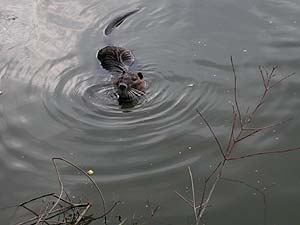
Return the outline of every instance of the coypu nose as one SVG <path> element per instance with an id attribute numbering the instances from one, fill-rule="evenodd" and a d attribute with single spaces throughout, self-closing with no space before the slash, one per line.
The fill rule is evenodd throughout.
<path id="1" fill-rule="evenodd" d="M 119 89 L 123 91 L 127 89 L 127 85 L 123 83 L 122 83 L 120 84 L 119 85 Z"/>

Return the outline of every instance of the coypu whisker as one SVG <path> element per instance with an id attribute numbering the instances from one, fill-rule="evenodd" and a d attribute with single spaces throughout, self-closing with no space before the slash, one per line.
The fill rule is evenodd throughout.
<path id="1" fill-rule="evenodd" d="M 145 92 L 139 90 L 134 88 L 132 88 L 132 92 L 137 96 L 141 96 L 145 95 Z"/>

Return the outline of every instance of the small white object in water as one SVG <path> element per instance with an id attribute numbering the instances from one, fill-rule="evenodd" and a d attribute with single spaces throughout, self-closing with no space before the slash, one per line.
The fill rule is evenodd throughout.
<path id="1" fill-rule="evenodd" d="M 191 84 L 186 85 L 189 87 L 193 87 L 195 85 L 191 83 Z"/>
<path id="2" fill-rule="evenodd" d="M 4 94 L 2 93 L 4 92 L 0 91 L 0 95 Z"/>
<path id="3" fill-rule="evenodd" d="M 187 148 L 190 150 L 193 148 L 190 146 Z"/>
<path id="4" fill-rule="evenodd" d="M 247 49 L 243 49 L 243 52 L 246 53 L 249 51 Z"/>
<path id="5" fill-rule="evenodd" d="M 87 173 L 89 175 L 93 175 L 94 173 L 94 171 L 92 170 L 88 170 Z"/>
<path id="6" fill-rule="evenodd" d="M 270 20 L 269 22 L 268 20 L 269 24 L 272 24 L 274 22 Z"/>
<path id="7" fill-rule="evenodd" d="M 279 137 L 275 137 L 275 140 L 279 140 Z"/>

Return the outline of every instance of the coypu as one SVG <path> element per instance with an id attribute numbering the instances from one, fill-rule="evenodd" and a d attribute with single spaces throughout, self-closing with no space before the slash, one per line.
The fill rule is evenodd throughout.
<path id="1" fill-rule="evenodd" d="M 133 72 L 128 69 L 133 64 L 134 60 L 134 56 L 130 51 L 126 49 L 121 47 L 111 46 L 107 46 L 98 51 L 97 55 L 97 59 L 101 62 L 102 67 L 107 70 L 113 74 L 113 84 L 117 87 L 118 100 L 120 104 L 132 102 L 137 100 L 137 98 L 144 94 L 145 88 L 145 82 L 143 78 L 143 74 L 140 72 Z"/>
<path id="2" fill-rule="evenodd" d="M 125 48 L 110 45 L 103 48 L 98 51 L 96 56 L 99 61 L 104 69 L 109 71 L 113 75 L 112 84 L 116 87 L 117 91 L 118 98 L 119 104 L 130 103 L 138 101 L 139 97 L 143 96 L 145 92 L 145 83 L 143 75 L 141 72 L 136 72 L 130 71 L 130 67 L 134 62 L 134 56 L 131 51 Z M 106 28 L 104 32 L 106 36 L 109 35 L 115 27 L 119 26 L 127 17 L 133 14 L 138 11 L 137 9 L 113 20 Z"/>

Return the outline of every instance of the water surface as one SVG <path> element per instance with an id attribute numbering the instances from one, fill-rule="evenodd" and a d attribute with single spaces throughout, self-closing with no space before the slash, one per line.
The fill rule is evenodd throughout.
<path id="1" fill-rule="evenodd" d="M 94 169 L 93 177 L 103 190 L 109 204 L 120 199 L 124 203 L 116 213 L 130 218 L 134 215 L 148 223 L 149 207 L 160 205 L 159 215 L 155 219 L 155 224 L 193 224 L 193 211 L 173 192 L 176 190 L 191 196 L 187 167 L 191 166 L 196 178 L 197 192 L 202 190 L 203 178 L 207 176 L 220 158 L 216 144 L 195 110 L 203 112 L 224 145 L 231 126 L 231 103 L 233 99 L 233 80 L 229 57 L 233 56 L 238 74 L 239 98 L 243 111 L 254 106 L 263 88 L 257 67 L 279 65 L 279 73 L 283 75 L 295 72 L 295 76 L 286 81 L 269 96 L 263 110 L 259 111 L 258 124 L 293 117 L 293 121 L 250 139 L 237 147 L 238 154 L 300 145 L 298 140 L 299 124 L 299 68 L 300 3 L 295 0 L 265 0 L 226 1 L 170 0 L 157 1 L 133 0 L 124 2 L 112 1 L 55 0 L 51 1 L 4 1 L 0 9 L 1 39 L 0 89 L 3 93 L 0 97 L 1 130 L 0 147 L 1 208 L 21 202 L 41 194 L 60 190 L 50 157 L 63 157 L 86 169 Z M 225 169 L 224 177 L 241 180 L 265 191 L 268 198 L 268 224 L 296 224 L 300 218 L 298 211 L 299 200 L 298 152 L 283 155 L 262 157 L 232 162 Z M 125 47 L 133 51 L 137 59 L 134 69 L 142 71 L 147 83 L 147 99 L 132 108 L 121 108 L 111 94 L 110 74 L 102 69 L 95 57 L 96 51 L 109 44 Z M 255 191 L 238 184 L 220 182 L 205 218 L 205 224 L 263 224 L 263 205 L 261 197 Z M 96 193 L 90 191 L 84 179 L 66 165 L 62 165 L 70 193 L 76 198 L 86 197 L 95 198 Z M 142 9 L 129 18 L 107 38 L 102 31 L 112 19 L 137 8 Z M 6 210 L 0 216 L 7 225 L 11 220 L 11 211 Z"/>

